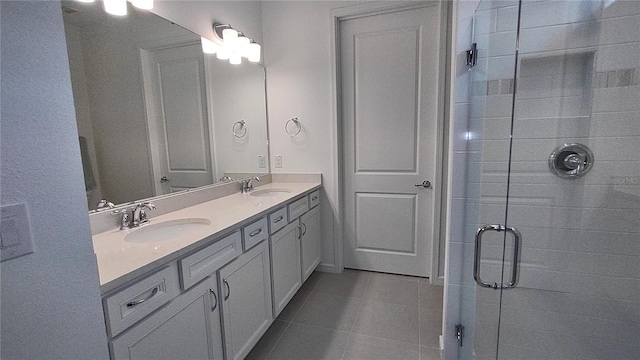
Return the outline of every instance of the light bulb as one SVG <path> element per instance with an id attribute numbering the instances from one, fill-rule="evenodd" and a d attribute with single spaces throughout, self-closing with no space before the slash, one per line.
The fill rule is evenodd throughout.
<path id="1" fill-rule="evenodd" d="M 236 40 L 234 44 L 234 48 L 236 52 L 237 52 L 242 56 L 248 57 L 247 56 L 247 47 L 250 43 L 252 41 L 248 38 L 244 36 L 239 36 Z"/>
<path id="2" fill-rule="evenodd" d="M 201 42 L 203 53 L 208 54 L 214 54 L 218 51 L 219 47 L 219 45 L 212 41 L 203 37 L 201 37 Z"/>
<path id="3" fill-rule="evenodd" d="M 229 63 L 234 65 L 238 65 L 241 64 L 241 55 L 237 53 L 232 53 L 229 59 Z"/>
<path id="4" fill-rule="evenodd" d="M 155 0 L 131 0 L 132 4 L 136 7 L 140 9 L 149 10 L 153 9 L 154 1 Z"/>
<path id="5" fill-rule="evenodd" d="M 217 51 L 217 59 L 224 60 L 226 60 L 230 58 L 230 51 L 227 49 L 223 47 L 219 47 Z"/>
<path id="6" fill-rule="evenodd" d="M 247 51 L 248 55 L 247 57 L 250 62 L 254 62 L 255 63 L 260 62 L 261 52 L 261 46 L 256 43 L 252 43 L 247 46 Z"/>
<path id="7" fill-rule="evenodd" d="M 104 8 L 107 13 L 118 16 L 123 16 L 127 14 L 127 5 L 126 0 L 104 0 Z"/>
<path id="8" fill-rule="evenodd" d="M 235 42 L 235 41 L 238 37 L 238 32 L 235 30 L 231 28 L 227 28 L 222 31 L 223 41 L 226 43 L 231 44 Z"/>

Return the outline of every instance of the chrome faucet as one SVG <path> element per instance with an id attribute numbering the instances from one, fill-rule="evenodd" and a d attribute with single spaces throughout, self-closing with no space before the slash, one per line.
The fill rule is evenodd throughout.
<path id="1" fill-rule="evenodd" d="M 261 181 L 259 177 L 255 176 L 256 177 L 241 180 L 240 182 L 242 186 L 242 193 L 247 193 L 253 190 L 254 184 L 253 186 L 253 181 Z"/>
<path id="2" fill-rule="evenodd" d="M 134 205 L 131 209 L 130 213 L 125 209 L 122 210 L 121 226 L 120 227 L 121 230 L 125 230 L 143 225 L 149 222 L 146 213 L 146 209 L 153 210 L 157 207 L 151 202 L 143 202 Z"/>

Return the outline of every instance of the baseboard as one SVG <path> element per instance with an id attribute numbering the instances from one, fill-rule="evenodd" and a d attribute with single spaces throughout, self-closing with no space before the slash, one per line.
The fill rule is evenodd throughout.
<path id="1" fill-rule="evenodd" d="M 339 273 L 342 271 L 336 267 L 335 264 L 319 264 L 317 268 L 316 267 L 316 271 L 322 272 L 335 273 Z"/>

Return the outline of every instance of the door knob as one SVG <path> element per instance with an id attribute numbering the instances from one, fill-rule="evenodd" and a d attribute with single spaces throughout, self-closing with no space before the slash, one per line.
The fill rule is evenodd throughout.
<path id="1" fill-rule="evenodd" d="M 163 176 L 160 180 L 161 183 L 169 182 L 170 180 L 165 176 Z"/>
<path id="2" fill-rule="evenodd" d="M 431 186 L 431 185 L 430 181 L 426 180 L 421 184 L 417 184 L 414 186 L 419 187 L 430 188 Z"/>

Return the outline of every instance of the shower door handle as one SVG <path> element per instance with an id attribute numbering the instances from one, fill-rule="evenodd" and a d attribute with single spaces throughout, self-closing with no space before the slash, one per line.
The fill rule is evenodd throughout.
<path id="1" fill-rule="evenodd" d="M 502 225 L 486 225 L 479 228 L 476 233 L 475 240 L 474 269 L 474 279 L 478 285 L 485 288 L 502 289 L 506 289 L 515 287 L 518 281 L 520 262 L 521 234 L 517 228 L 513 227 L 506 227 Z M 511 232 L 514 236 L 513 270 L 512 268 L 511 281 L 507 284 L 500 284 L 487 282 L 481 279 L 480 272 L 481 251 L 482 245 L 482 235 L 488 231 L 495 231 L 500 232 L 504 231 Z"/>
<path id="2" fill-rule="evenodd" d="M 505 230 L 512 233 L 514 236 L 513 259 L 512 274 L 511 281 L 506 285 L 503 284 L 502 287 L 504 289 L 512 288 L 516 286 L 519 278 L 520 260 L 521 247 L 522 237 L 520 232 L 517 228 L 513 227 L 506 227 Z"/>

